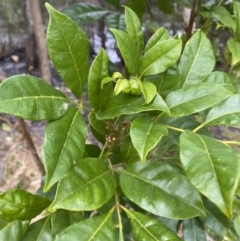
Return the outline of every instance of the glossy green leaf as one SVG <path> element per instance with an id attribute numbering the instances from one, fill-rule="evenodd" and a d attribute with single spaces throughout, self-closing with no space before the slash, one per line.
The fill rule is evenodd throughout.
<path id="1" fill-rule="evenodd" d="M 233 4 L 234 14 L 236 26 L 235 33 L 237 41 L 240 41 L 240 3 L 237 1 L 233 1 Z M 233 29 L 234 31 L 234 28 Z"/>
<path id="2" fill-rule="evenodd" d="M 156 86 L 158 94 L 159 93 L 164 99 L 170 93 L 180 88 L 180 76 L 178 70 L 174 65 L 173 67 L 172 67 L 168 69 L 164 72 L 160 74 L 155 75 L 144 78 L 144 81 L 147 81 L 152 83 Z"/>
<path id="3" fill-rule="evenodd" d="M 32 241 L 34 236 L 35 237 L 34 241 L 52 241 L 54 237 L 64 229 L 73 224 L 84 219 L 83 214 L 80 212 L 72 212 L 64 210 L 59 210 L 35 222 L 30 225 L 22 240 L 23 241 Z"/>
<path id="4" fill-rule="evenodd" d="M 227 89 L 234 93 L 236 92 L 235 88 L 232 83 L 233 83 L 232 78 L 227 73 L 218 71 L 214 71 L 204 79 L 204 82 L 210 83 L 219 84 L 223 86 Z"/>
<path id="5" fill-rule="evenodd" d="M 232 222 L 211 202 L 209 200 L 205 200 L 204 198 L 204 205 L 206 212 L 206 217 L 201 217 L 202 221 L 206 227 L 210 229 L 213 232 L 219 237 L 224 237 L 226 234 L 228 229 L 232 226 Z"/>
<path id="6" fill-rule="evenodd" d="M 111 5 L 117 8 L 120 8 L 121 7 L 119 1 L 120 0 L 106 0 L 104 1 Z"/>
<path id="7" fill-rule="evenodd" d="M 105 135 L 109 133 L 109 130 L 107 128 L 106 122 L 101 120 L 99 120 L 96 118 L 96 114 L 92 112 L 91 112 L 88 117 L 89 122 L 92 127 L 99 133 L 103 135 Z"/>
<path id="8" fill-rule="evenodd" d="M 80 98 L 81 97 L 84 85 L 86 83 L 88 75 L 89 47 L 89 41 L 85 33 L 78 25 L 78 24 L 71 19 L 67 16 L 57 11 L 53 8 L 46 2 L 46 6 L 50 15 L 50 20 L 47 32 L 47 43 L 50 57 L 53 64 L 55 68 L 63 79 L 68 88 L 71 90 L 74 95 Z"/>
<path id="9" fill-rule="evenodd" d="M 75 211 L 90 210 L 94 210 L 100 207 L 108 201 L 113 195 L 116 187 L 116 183 L 114 178 L 104 161 L 102 159 L 92 158 L 85 158 L 75 165 L 74 170 L 65 178 L 61 180 L 58 186 L 56 197 L 55 199 L 49 208 L 50 211 L 53 211 L 57 209 L 65 209 Z"/>
<path id="10" fill-rule="evenodd" d="M 168 134 L 168 132 L 167 127 L 159 122 L 154 122 L 151 118 L 150 116 L 144 115 L 145 116 L 140 116 L 138 117 L 132 122 L 130 130 L 130 135 L 133 145 L 138 152 L 141 159 L 144 163 L 146 162 L 146 158 L 149 151 L 153 149 L 161 139 L 163 136 Z"/>
<path id="11" fill-rule="evenodd" d="M 125 4 L 125 6 L 127 6 L 133 10 L 137 15 L 139 19 L 142 19 L 143 15 L 145 11 L 146 5 L 145 1 L 133 0 L 127 0 Z"/>
<path id="12" fill-rule="evenodd" d="M 30 193 L 20 189 L 13 189 L 7 191 L 0 194 L 0 214 L 9 219 L 10 220 L 18 219 L 21 220 L 29 220 L 33 218 L 39 214 L 47 207 L 50 205 L 50 200 L 40 196 L 34 195 Z"/>
<path id="13" fill-rule="evenodd" d="M 145 48 L 145 52 L 146 52 L 152 48 L 159 43 L 163 41 L 168 40 L 169 36 L 168 35 L 168 31 L 163 27 L 162 27 L 158 29 L 151 37 L 148 41 Z"/>
<path id="14" fill-rule="evenodd" d="M 115 37 L 118 47 L 121 53 L 123 59 L 128 70 L 130 74 L 135 75 L 137 74 L 139 66 L 140 54 L 140 52 L 137 46 L 127 33 L 123 32 L 123 31 L 111 28 L 109 30 L 112 32 Z"/>
<path id="15" fill-rule="evenodd" d="M 109 119 L 125 114 L 130 114 L 142 112 L 146 111 L 155 110 L 166 112 L 168 114 L 169 114 L 169 110 L 166 104 L 161 97 L 157 94 L 153 101 L 148 105 L 143 105 L 145 104 L 145 100 L 143 97 L 139 96 L 134 96 L 120 93 L 120 94 L 112 98 L 111 99 L 106 107 L 106 109 L 101 112 L 97 113 L 97 118 L 102 119 Z"/>
<path id="16" fill-rule="evenodd" d="M 72 5 L 71 5 L 65 9 L 64 9 L 63 13 L 70 17 L 71 18 L 79 24 L 82 24 L 98 20 L 99 19 L 106 15 L 109 11 L 98 6 L 86 3 L 77 3 Z"/>
<path id="17" fill-rule="evenodd" d="M 67 111 L 68 107 L 68 101 L 65 95 L 61 92 L 53 88 L 45 81 L 41 79 L 32 76 L 26 75 L 17 75 L 6 79 L 1 83 L 0 88 L 0 112 L 21 117 L 28 120 L 38 121 L 46 119 L 51 120 L 56 119 L 63 115 Z"/>
<path id="18" fill-rule="evenodd" d="M 125 20 L 125 16 L 126 15 L 117 13 L 113 13 L 109 15 L 108 14 L 107 20 L 107 24 L 108 28 L 113 28 L 118 29 L 124 31 L 126 30 Z"/>
<path id="19" fill-rule="evenodd" d="M 87 154 L 86 158 L 87 157 L 99 157 L 100 153 L 101 155 L 101 150 L 99 146 L 92 144 L 86 144 L 85 147 L 85 154 Z"/>
<path id="20" fill-rule="evenodd" d="M 204 77 L 211 73 L 214 67 L 215 63 L 215 59 L 211 44 L 205 34 L 198 30 L 191 38 L 187 43 L 181 56 L 179 64 L 179 71 L 181 75 L 181 86 L 189 85 L 199 83 L 204 79 Z"/>
<path id="21" fill-rule="evenodd" d="M 5 218 L 1 216 L 0 217 L 0 224 L 1 222 L 0 231 L 0 240 L 5 241 L 18 241 L 22 240 L 22 238 L 28 227 L 29 221 L 25 221 L 15 220 L 11 222 L 7 222 Z"/>
<path id="22" fill-rule="evenodd" d="M 155 219 L 149 217 L 149 216 L 133 211 L 129 211 L 125 209 L 124 209 L 127 213 L 128 216 L 131 220 L 131 224 L 133 232 L 133 235 L 136 241 L 154 241 L 158 240 L 171 241 L 180 241 L 183 239 L 181 239 L 172 231 L 166 227 L 166 226 L 159 222 Z"/>
<path id="23" fill-rule="evenodd" d="M 239 237 L 240 237 L 240 215 L 238 212 L 238 214 L 234 220 L 234 227 Z"/>
<path id="24" fill-rule="evenodd" d="M 171 230 L 175 233 L 178 233 L 181 223 L 181 221 L 180 220 L 176 220 L 163 217 L 158 217 L 158 220 Z"/>
<path id="25" fill-rule="evenodd" d="M 105 84 L 101 89 L 101 84 L 103 79 L 109 77 L 108 72 L 108 67 L 109 59 L 105 50 L 101 48 L 101 50 L 94 60 L 90 68 L 89 75 L 88 89 L 88 93 L 89 99 L 92 105 L 96 110 L 100 110 L 109 102 L 109 98 L 111 98 L 112 88 L 112 87 L 111 83 Z"/>
<path id="26" fill-rule="evenodd" d="M 200 219 L 198 218 L 194 218 L 192 219 L 184 220 L 182 224 L 183 231 L 184 241 L 207 241 L 206 235 L 205 233 L 204 226 Z"/>
<path id="27" fill-rule="evenodd" d="M 205 83 L 201 83 L 199 84 L 194 84 L 172 92 L 167 96 L 166 101 L 167 104 L 170 109 L 172 116 L 184 116 L 199 112 L 215 105 L 219 103 L 224 100 L 233 93 L 228 90 L 219 84 Z"/>
<path id="28" fill-rule="evenodd" d="M 112 218 L 112 212 L 107 213 L 107 214 L 94 217 L 90 218 L 87 219 L 76 223 L 67 228 L 59 234 L 56 237 L 53 241 L 57 241 L 76 240 L 81 241 L 100 240 L 98 241 L 103 240 L 110 241 L 115 240 L 115 225 Z"/>
<path id="29" fill-rule="evenodd" d="M 239 172 L 239 162 L 237 153 L 233 149 L 218 141 L 212 138 L 194 133 L 190 131 L 185 131 L 180 138 L 180 154 L 181 162 L 188 178 L 193 185 L 204 195 L 208 198 L 228 217 L 232 217 L 232 205 L 234 194 L 238 184 Z"/>
<path id="30" fill-rule="evenodd" d="M 228 11 L 225 7 L 221 6 L 214 6 L 208 11 L 199 12 L 204 16 L 202 17 L 208 18 L 212 18 L 217 20 L 222 23 L 225 27 L 232 28 L 230 29 L 235 30 L 236 26 L 236 24 L 232 17 L 230 12 L 228 12 Z"/>
<path id="31" fill-rule="evenodd" d="M 87 127 L 81 114 L 80 110 L 70 106 L 68 112 L 62 117 L 55 121 L 48 123 L 45 130 L 45 139 L 43 149 L 43 160 L 46 171 L 46 178 L 45 182 L 44 191 L 48 191 L 53 185 L 61 179 L 69 174 L 75 164 L 79 162 L 84 153 L 85 143 L 87 132 Z"/>
<path id="32" fill-rule="evenodd" d="M 147 163 L 137 162 L 130 166 L 125 170 L 121 172 L 120 179 L 120 185 L 124 193 L 131 201 L 135 203 L 143 209 L 156 215 L 177 219 L 185 219 L 201 215 L 204 215 L 204 211 L 200 196 L 196 190 L 188 181 L 185 176 L 181 175 L 178 171 L 166 163 L 148 160 Z"/>
<path id="33" fill-rule="evenodd" d="M 231 54 L 231 64 L 232 68 L 238 63 L 240 62 L 240 56 L 239 58 L 240 48 L 240 42 L 239 42 L 232 38 L 230 38 L 227 43 L 228 48 Z"/>
<path id="34" fill-rule="evenodd" d="M 160 73 L 164 72 L 165 70 L 169 68 L 176 63 L 181 53 L 182 43 L 180 40 L 170 39 L 172 40 L 167 40 L 160 42 L 156 44 L 145 53 L 142 58 L 140 64 L 139 71 L 138 71 L 140 78 L 144 76 L 157 74 Z"/>
<path id="35" fill-rule="evenodd" d="M 142 26 L 140 21 L 138 17 L 134 11 L 130 8 L 125 6 L 125 15 L 126 29 L 129 36 L 137 46 L 138 49 L 141 54 L 142 51 L 144 42 L 142 30 Z"/>
<path id="36" fill-rule="evenodd" d="M 128 162 L 129 163 L 136 162 L 134 161 L 139 161 L 139 156 L 136 150 L 133 145 L 130 137 L 127 137 L 122 140 L 122 143 L 120 147 L 121 154 L 124 159 L 124 161 Z"/>
<path id="37" fill-rule="evenodd" d="M 202 126 L 208 126 L 224 124 L 231 125 L 235 125 L 240 123 L 240 94 L 236 94 L 231 96 L 226 100 L 222 103 L 212 108 L 209 112 L 204 123 L 203 122 Z"/>
<path id="38" fill-rule="evenodd" d="M 171 14 L 173 10 L 173 7 L 171 1 L 160 0 L 156 0 L 157 6 L 159 9 L 161 11 L 167 14 Z"/>

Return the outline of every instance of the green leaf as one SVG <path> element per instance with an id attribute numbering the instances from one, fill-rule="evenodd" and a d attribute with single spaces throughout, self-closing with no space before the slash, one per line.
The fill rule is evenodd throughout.
<path id="1" fill-rule="evenodd" d="M 109 15 L 108 14 L 107 20 L 107 24 L 108 28 L 113 28 L 118 29 L 124 31 L 126 30 L 125 20 L 125 16 L 126 15 L 117 13 L 113 13 Z"/>
<path id="2" fill-rule="evenodd" d="M 232 83 L 234 83 L 233 82 L 230 76 L 226 73 L 218 71 L 214 71 L 204 79 L 204 82 L 209 83 L 219 84 L 223 86 L 227 89 L 234 93 L 236 92 L 235 88 Z"/>
<path id="3" fill-rule="evenodd" d="M 102 215 L 90 218 L 87 219 L 76 223 L 67 228 L 57 235 L 53 241 L 57 241 L 76 240 L 80 241 L 95 240 L 103 240 L 110 241 L 115 240 L 115 225 L 112 218 L 112 213 L 110 210 L 110 212 L 104 215 Z"/>
<path id="4" fill-rule="evenodd" d="M 179 64 L 179 71 L 181 75 L 181 84 L 182 86 L 194 84 L 202 82 L 205 76 L 211 73 L 214 67 L 215 63 L 215 59 L 211 44 L 205 34 L 198 30 L 191 38 L 187 43 L 181 56 Z"/>
<path id="5" fill-rule="evenodd" d="M 213 203 L 206 199 L 204 199 L 204 205 L 206 212 L 206 217 L 201 217 L 202 221 L 203 221 L 204 225 L 217 235 L 219 237 L 223 237 L 226 235 L 227 231 L 228 228 L 232 226 L 232 221 L 225 216 Z"/>
<path id="6" fill-rule="evenodd" d="M 144 98 L 140 96 L 136 96 L 128 95 L 120 93 L 120 94 L 112 98 L 111 99 L 105 109 L 101 112 L 97 113 L 97 118 L 102 119 L 109 119 L 125 114 L 130 114 L 142 112 L 146 111 L 155 110 L 166 112 L 168 114 L 170 113 L 166 104 L 161 97 L 157 94 L 153 101 L 148 105 L 143 105 L 146 103 L 145 102 Z"/>
<path id="7" fill-rule="evenodd" d="M 52 241 L 54 237 L 64 229 L 73 224 L 84 219 L 83 214 L 80 212 L 71 212 L 64 210 L 59 210 L 35 222 L 30 225 L 22 240 L 23 241 L 32 241 L 34 236 L 35 237 L 34 241 Z"/>
<path id="8" fill-rule="evenodd" d="M 137 162 L 130 166 L 125 170 L 121 172 L 120 179 L 120 185 L 125 195 L 133 202 L 148 212 L 165 217 L 177 219 L 185 219 L 201 215 L 205 215 L 200 196 L 196 190 L 188 181 L 185 176 L 181 175 L 178 171 L 166 163 L 155 161 L 149 161 L 145 165 L 141 162 Z"/>
<path id="9" fill-rule="evenodd" d="M 102 159 L 92 158 L 86 158 L 77 163 L 74 168 L 70 175 L 61 180 L 58 186 L 56 197 L 55 199 L 49 208 L 51 212 L 57 209 L 65 209 L 75 211 L 90 210 L 94 210 L 100 207 L 108 201 L 113 195 L 116 187 L 116 183 L 114 178 L 104 161 Z"/>
<path id="10" fill-rule="evenodd" d="M 88 156 L 86 157 L 99 157 L 100 153 L 101 155 L 101 150 L 99 146 L 92 144 L 86 144 L 85 147 L 85 154 L 86 152 Z"/>
<path id="11" fill-rule="evenodd" d="M 222 103 L 212 108 L 209 112 L 204 123 L 203 122 L 202 126 L 208 126 L 224 124 L 231 125 L 235 125 L 240 123 L 240 94 L 236 94 L 231 96 L 226 100 Z"/>
<path id="12" fill-rule="evenodd" d="M 169 229 L 164 225 L 156 220 L 138 212 L 133 211 L 129 211 L 126 209 L 124 209 L 131 220 L 131 224 L 133 232 L 134 238 L 138 241 L 144 241 L 142 240 L 149 241 L 163 240 L 166 241 L 180 241 L 183 240 L 179 238 L 174 232 Z"/>
<path id="13" fill-rule="evenodd" d="M 168 31 L 163 27 L 162 27 L 158 29 L 151 37 L 148 41 L 145 48 L 145 52 L 146 52 L 152 48 L 159 43 L 165 41 L 166 39 L 167 41 L 169 37 L 168 35 Z"/>
<path id="14" fill-rule="evenodd" d="M 44 189 L 44 191 L 48 191 L 54 184 L 64 177 L 69 174 L 75 164 L 79 162 L 84 153 L 86 136 L 87 134 L 87 127 L 81 114 L 80 110 L 70 106 L 68 112 L 62 117 L 55 121 L 48 123 L 45 130 L 45 139 L 43 149 L 43 160 L 46 171 L 46 179 Z"/>
<path id="15" fill-rule="evenodd" d="M 121 7 L 119 1 L 120 0 L 106 0 L 104 1 L 111 5 L 117 8 L 120 8 Z"/>
<path id="16" fill-rule="evenodd" d="M 233 1 L 233 5 L 234 13 L 235 20 L 234 24 L 236 24 L 235 33 L 235 34 L 237 41 L 240 41 L 240 3 L 237 1 Z M 233 29 L 234 31 L 234 28 Z"/>
<path id="17" fill-rule="evenodd" d="M 173 67 L 172 67 L 168 69 L 164 72 L 160 74 L 155 75 L 146 77 L 144 80 L 145 81 L 153 83 L 156 87 L 157 88 L 157 92 L 164 98 L 170 93 L 180 88 L 180 76 L 178 70 L 174 65 Z"/>
<path id="18" fill-rule="evenodd" d="M 50 16 L 50 20 L 47 32 L 47 41 L 49 53 L 52 62 L 55 68 L 63 79 L 68 88 L 71 90 L 74 95 L 80 98 L 82 94 L 83 88 L 87 80 L 88 74 L 89 48 L 89 41 L 86 35 L 82 29 L 71 19 L 65 15 L 57 11 L 46 2 L 46 7 L 48 10 Z"/>
<path id="19" fill-rule="evenodd" d="M 171 14 L 173 11 L 173 7 L 171 1 L 160 0 L 156 0 L 157 6 L 159 9 L 161 11 L 167 14 Z"/>
<path id="20" fill-rule="evenodd" d="M 77 3 L 72 5 L 71 5 L 65 9 L 64 9 L 63 13 L 70 17 L 71 18 L 79 24 L 82 24 L 98 20 L 100 19 L 108 13 L 110 12 L 98 6 L 90 4 L 84 3 Z"/>
<path id="21" fill-rule="evenodd" d="M 206 83 L 201 83 L 199 84 L 194 84 L 172 92 L 166 97 L 166 102 L 169 107 L 171 112 L 171 116 L 184 116 L 199 112 L 215 105 L 219 103 L 231 95 L 233 93 L 222 86 L 218 84 Z"/>
<path id="22" fill-rule="evenodd" d="M 109 102 L 109 98 L 111 98 L 112 89 L 112 85 L 111 83 L 105 84 L 101 89 L 101 84 L 103 79 L 109 77 L 108 72 L 108 67 L 109 59 L 105 50 L 101 49 L 99 53 L 95 58 L 90 68 L 89 76 L 88 89 L 88 96 L 90 101 L 92 105 L 96 110 L 100 110 Z"/>
<path id="23" fill-rule="evenodd" d="M 240 42 L 237 41 L 232 38 L 230 38 L 227 43 L 228 48 L 231 54 L 231 67 L 233 68 L 236 64 L 240 62 L 240 56 L 239 58 L 240 50 Z"/>
<path id="24" fill-rule="evenodd" d="M 238 214 L 234 220 L 234 227 L 239 237 L 240 237 L 240 215 L 238 212 Z"/>
<path id="25" fill-rule="evenodd" d="M 140 64 L 139 70 L 138 72 L 141 79 L 143 76 L 152 75 L 164 72 L 165 70 L 169 68 L 176 63 L 181 53 L 182 44 L 181 40 L 170 39 L 172 40 L 167 40 L 160 42 L 156 44 L 145 53 L 142 58 Z"/>
<path id="26" fill-rule="evenodd" d="M 109 130 L 107 128 L 106 122 L 103 121 L 96 118 L 96 114 L 92 112 L 91 112 L 88 117 L 89 122 L 92 127 L 99 133 L 103 135 L 109 134 Z"/>
<path id="27" fill-rule="evenodd" d="M 137 74 L 139 65 L 140 56 L 140 52 L 138 48 L 134 42 L 129 36 L 128 34 L 120 30 L 119 30 L 111 28 L 109 29 L 113 34 L 117 42 L 118 47 L 120 51 L 126 66 L 130 74 L 135 75 Z"/>
<path id="28" fill-rule="evenodd" d="M 125 4 L 125 6 L 127 6 L 133 10 L 137 15 L 139 19 L 142 19 L 143 15 L 145 11 L 146 5 L 145 1 L 133 0 L 128 0 Z"/>
<path id="29" fill-rule="evenodd" d="M 12 222 L 7 222 L 4 217 L 0 216 L 0 224 L 1 222 L 0 231 L 0 240 L 5 241 L 5 240 L 14 241 L 18 241 L 22 240 L 22 238 L 28 227 L 29 221 L 25 221 L 15 220 Z"/>
<path id="30" fill-rule="evenodd" d="M 68 107 L 68 100 L 65 95 L 61 92 L 53 88 L 45 81 L 41 79 L 34 77 L 26 75 L 17 75 L 6 79 L 1 83 L 0 88 L 0 112 L 21 117 L 27 119 L 34 121 L 38 121 L 46 119 L 51 120 L 56 119 L 63 115 L 67 111 Z"/>
<path id="31" fill-rule="evenodd" d="M 183 231 L 184 241 L 207 241 L 206 235 L 205 233 L 204 226 L 200 219 L 198 218 L 194 218 L 192 219 L 184 220 L 182 224 L 183 226 Z"/>
<path id="32" fill-rule="evenodd" d="M 127 32 L 129 36 L 137 46 L 138 49 L 141 54 L 142 51 L 144 42 L 143 38 L 142 27 L 141 23 L 138 17 L 133 10 L 132 10 L 128 7 L 125 6 L 125 19 Z"/>
<path id="33" fill-rule="evenodd" d="M 136 150 L 133 145 L 131 140 L 130 137 L 127 137 L 122 140 L 122 143 L 120 147 L 121 154 L 124 159 L 124 161 L 128 162 L 129 163 L 137 161 L 139 161 L 139 156 Z"/>
<path id="34" fill-rule="evenodd" d="M 212 138 L 194 133 L 187 130 L 180 136 L 180 158 L 187 177 L 194 186 L 204 195 L 208 198 L 228 217 L 232 217 L 232 205 L 234 194 L 238 184 L 239 174 L 239 162 L 237 153 L 232 149 L 224 144 Z"/>
<path id="35" fill-rule="evenodd" d="M 0 214 L 10 220 L 18 219 L 21 220 L 29 220 L 33 218 L 39 214 L 47 207 L 50 205 L 50 200 L 47 199 L 40 196 L 34 195 L 30 193 L 20 189 L 13 189 L 0 194 Z"/>
<path id="36" fill-rule="evenodd" d="M 145 116 L 140 116 L 138 117 L 132 122 L 130 130 L 130 136 L 132 140 L 133 145 L 138 152 L 141 159 L 144 163 L 146 162 L 146 158 L 149 151 L 153 149 L 161 139 L 163 136 L 168 134 L 168 131 L 166 125 L 164 125 L 159 122 L 154 122 L 151 118 L 150 116 L 144 115 Z M 157 135 L 155 134 L 158 133 Z"/>
<path id="37" fill-rule="evenodd" d="M 202 15 L 206 18 L 212 18 L 217 20 L 223 24 L 226 27 L 230 28 L 234 31 L 236 27 L 236 24 L 231 15 L 227 10 L 225 7 L 221 6 L 214 6 L 209 10 L 211 11 L 204 11 L 199 13 Z"/>

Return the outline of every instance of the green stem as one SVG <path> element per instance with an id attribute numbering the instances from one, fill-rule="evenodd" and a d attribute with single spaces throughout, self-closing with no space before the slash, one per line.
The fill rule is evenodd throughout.
<path id="1" fill-rule="evenodd" d="M 108 142 L 107 140 L 104 144 L 104 145 L 99 156 L 99 159 L 101 159 L 103 155 L 108 144 Z"/>
<path id="2" fill-rule="evenodd" d="M 172 126 L 168 126 L 167 124 L 167 128 L 180 132 L 184 132 L 186 130 L 178 128 Z"/>
<path id="3" fill-rule="evenodd" d="M 193 130 L 194 134 L 196 132 L 203 127 L 205 123 L 204 123 L 200 125 Z"/>
<path id="4" fill-rule="evenodd" d="M 118 220 L 119 236 L 119 241 L 124 241 L 123 235 L 123 231 L 122 220 L 120 210 L 121 210 L 121 206 L 119 202 L 119 199 L 117 194 L 115 191 L 115 195 L 116 205 L 115 205 L 117 210 Z"/>

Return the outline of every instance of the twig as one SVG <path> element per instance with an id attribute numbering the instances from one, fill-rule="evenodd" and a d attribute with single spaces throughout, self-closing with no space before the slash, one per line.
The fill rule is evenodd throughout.
<path id="1" fill-rule="evenodd" d="M 27 143 L 27 145 L 29 149 L 32 154 L 33 158 L 35 162 L 38 167 L 39 170 L 42 175 L 45 175 L 45 170 L 43 165 L 39 157 L 36 149 L 32 139 L 31 136 L 27 130 L 26 125 L 23 119 L 21 118 L 17 118 L 18 124 L 23 136 L 25 139 Z"/>
<path id="2" fill-rule="evenodd" d="M 189 22 L 187 28 L 185 29 L 186 33 L 186 42 L 191 38 L 192 34 L 193 27 L 197 11 L 198 11 L 199 4 L 199 0 L 194 0 L 193 3 L 193 7 L 191 11 Z"/>

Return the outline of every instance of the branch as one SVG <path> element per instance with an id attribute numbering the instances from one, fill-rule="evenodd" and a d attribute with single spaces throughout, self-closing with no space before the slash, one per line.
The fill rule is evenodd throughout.
<path id="1" fill-rule="evenodd" d="M 35 162 L 38 167 L 39 170 L 43 177 L 44 174 L 45 176 L 45 170 L 43 165 L 38 155 L 37 151 L 35 147 L 32 139 L 31 136 L 27 130 L 24 120 L 21 118 L 17 118 L 18 123 L 23 136 L 25 139 L 27 143 L 27 145 L 29 149 L 32 154 L 33 158 Z"/>

